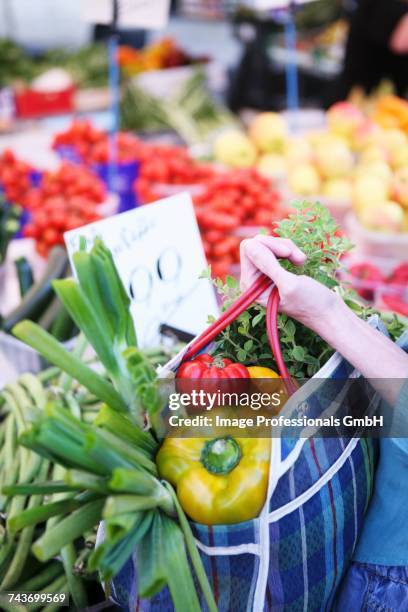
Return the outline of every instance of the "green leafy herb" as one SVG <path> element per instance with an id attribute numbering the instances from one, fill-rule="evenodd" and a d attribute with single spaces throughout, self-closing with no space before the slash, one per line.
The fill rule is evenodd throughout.
<path id="1" fill-rule="evenodd" d="M 283 238 L 290 238 L 306 253 L 307 259 L 304 266 L 295 266 L 285 259 L 280 262 L 289 271 L 298 274 L 305 274 L 332 288 L 338 287 L 336 273 L 341 264 L 341 258 L 352 246 L 348 239 L 338 233 L 338 227 L 326 208 L 318 203 L 311 205 L 304 203 L 295 203 L 295 212 L 280 222 L 275 233 Z M 266 309 L 261 305 L 255 304 L 246 311 L 221 334 L 216 343 L 216 353 L 247 365 L 255 364 L 277 369 L 269 344 L 266 332 Z M 291 375 L 298 378 L 305 378 L 313 376 L 334 352 L 326 342 L 309 329 L 281 313 L 278 317 L 278 325 L 283 357 Z M 231 277 L 227 277 L 225 285 L 219 279 L 215 281 L 216 288 L 224 295 L 224 307 L 228 307 L 239 295 L 238 283 Z"/>

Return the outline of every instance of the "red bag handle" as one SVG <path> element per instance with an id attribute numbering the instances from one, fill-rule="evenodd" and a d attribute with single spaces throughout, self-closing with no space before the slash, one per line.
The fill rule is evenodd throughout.
<path id="1" fill-rule="evenodd" d="M 288 394 L 291 395 L 296 391 L 298 387 L 291 377 L 287 369 L 282 355 L 279 338 L 277 320 L 279 303 L 280 299 L 278 290 L 276 286 L 267 276 L 262 274 L 258 278 L 224 313 L 199 336 L 191 343 L 183 357 L 183 361 L 192 358 L 218 335 L 222 331 L 253 303 L 269 288 L 272 286 L 272 290 L 268 299 L 266 315 L 266 321 L 268 338 L 272 352 L 276 361 L 279 373 L 284 380 Z"/>

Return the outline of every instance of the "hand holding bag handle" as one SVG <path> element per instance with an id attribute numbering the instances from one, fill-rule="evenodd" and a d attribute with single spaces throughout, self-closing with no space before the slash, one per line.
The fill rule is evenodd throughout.
<path id="1" fill-rule="evenodd" d="M 278 290 L 276 286 L 267 276 L 262 274 L 258 278 L 222 315 L 199 336 L 195 339 L 189 347 L 184 356 L 183 361 L 191 358 L 213 340 L 222 331 L 253 303 L 269 288 L 272 287 L 270 295 L 268 299 L 266 315 L 267 334 L 273 355 L 277 364 L 279 373 L 283 380 L 288 394 L 292 395 L 298 388 L 297 384 L 292 379 L 285 365 L 282 354 L 279 340 L 277 319 L 279 303 L 280 299 Z"/>

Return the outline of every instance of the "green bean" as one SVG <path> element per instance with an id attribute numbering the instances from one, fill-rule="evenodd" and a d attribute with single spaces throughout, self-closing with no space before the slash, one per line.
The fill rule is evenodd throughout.
<path id="1" fill-rule="evenodd" d="M 66 403 L 68 408 L 73 416 L 77 418 L 77 419 L 81 419 L 81 411 L 79 403 L 77 401 L 71 392 L 68 391 L 64 393 L 64 399 Z"/>
<path id="2" fill-rule="evenodd" d="M 60 603 L 51 603 L 49 604 L 43 608 L 42 612 L 54 612 L 60 610 Z M 67 585 L 65 584 L 59 591 L 59 593 L 62 593 L 67 590 Z"/>
<path id="3" fill-rule="evenodd" d="M 4 571 L 2 570 L 7 570 L 8 564 L 9 559 L 13 552 L 15 547 L 14 541 L 9 540 L 0 547 L 0 577 Z"/>
<path id="4" fill-rule="evenodd" d="M 18 480 L 18 476 L 20 468 L 20 450 L 22 449 L 17 449 L 17 451 L 10 467 L 8 464 L 8 462 L 5 457 L 4 463 L 4 467 L 2 475 L 3 476 L 2 481 L 2 486 L 14 484 Z"/>
<path id="5" fill-rule="evenodd" d="M 19 480 L 19 482 L 29 482 L 34 479 L 37 475 L 41 467 L 41 463 L 44 459 L 39 455 L 32 451 L 28 451 L 27 454 L 26 462 L 21 473 Z"/>
<path id="6" fill-rule="evenodd" d="M 66 580 L 64 574 L 54 580 L 40 591 L 38 592 L 41 594 L 55 594 L 60 593 L 65 591 L 66 585 Z M 43 612 L 44 612 L 45 608 L 43 605 L 44 602 L 38 602 L 27 605 L 27 609 L 29 612 L 33 612 L 41 607 Z"/>
<path id="7" fill-rule="evenodd" d="M 75 346 L 72 352 L 73 355 L 77 357 L 82 357 L 86 349 L 88 343 L 86 338 L 81 332 L 77 338 Z M 73 382 L 73 378 L 64 371 L 60 376 L 59 380 L 58 385 L 62 390 L 63 392 L 67 392 L 71 387 Z"/>
<path id="8" fill-rule="evenodd" d="M 15 418 L 13 414 L 9 414 L 7 418 L 5 436 L 4 453 L 5 451 L 5 471 L 6 473 L 11 469 L 12 463 L 15 457 L 15 453 L 17 444 L 17 440 L 16 423 Z"/>
<path id="9" fill-rule="evenodd" d="M 72 597 L 77 609 L 83 609 L 88 605 L 86 590 L 82 578 L 72 573 L 76 558 L 76 553 L 74 545 L 71 543 L 61 549 L 60 553 L 64 568 L 66 581 L 67 583 L 68 589 Z"/>
<path id="10" fill-rule="evenodd" d="M 15 603 L 8 603 L 5 598 L 7 596 L 3 596 L 1 600 L 1 607 L 4 612 L 27 612 L 27 608 L 19 604 Z"/>
<path id="11" fill-rule="evenodd" d="M 21 376 L 18 381 L 21 387 L 28 393 L 32 403 L 34 403 L 38 408 L 42 410 L 46 403 L 46 394 L 43 386 L 37 377 L 30 373 L 26 373 Z"/>
<path id="12" fill-rule="evenodd" d="M 11 469 L 4 468 L 0 476 L 1 480 L 1 487 L 10 486 L 14 485 L 18 481 L 18 477 L 20 469 L 20 450 L 18 450 L 15 457 Z M 4 511 L 9 500 L 8 496 L 4 494 L 0 494 L 0 511 Z"/>
<path id="13" fill-rule="evenodd" d="M 76 606 L 80 609 L 87 606 L 87 597 L 85 588 L 83 582 L 80 577 L 73 574 L 72 569 L 75 562 L 76 553 L 73 543 L 68 543 L 60 552 L 60 553 L 69 590 Z M 65 468 L 57 464 L 53 467 L 53 476 L 54 480 L 64 479 L 66 472 Z M 68 498 L 70 494 L 64 493 L 52 495 L 52 501 L 62 501 Z M 58 518 L 54 517 L 47 520 L 46 531 L 57 524 Z"/>
<path id="14" fill-rule="evenodd" d="M 89 557 L 92 552 L 92 548 L 88 547 L 84 547 L 79 553 L 72 569 L 73 575 L 86 578 L 89 574 L 87 568 L 87 561 Z"/>
<path id="15" fill-rule="evenodd" d="M 16 420 L 17 430 L 19 435 L 25 430 L 26 426 L 24 415 L 24 408 L 28 400 L 27 395 L 24 399 L 24 392 L 22 392 L 21 388 L 16 385 L 7 385 L 4 389 L 3 394 Z"/>
<path id="16" fill-rule="evenodd" d="M 60 374 L 60 369 L 54 366 L 48 368 L 37 374 L 37 377 L 39 381 L 45 384 Z"/>
<path id="17" fill-rule="evenodd" d="M 30 551 L 35 525 L 30 525 L 24 529 L 20 535 L 15 554 L 12 561 L 2 582 L 0 585 L 0 590 L 9 588 L 17 583 L 23 570 Z M 28 509 L 31 510 L 37 507 L 41 504 L 43 497 L 42 495 L 34 495 L 29 498 Z M 45 477 L 48 470 L 48 462 L 44 461 L 39 474 L 41 480 Z"/>
<path id="18" fill-rule="evenodd" d="M 3 443 L 5 439 L 6 428 L 5 427 L 4 422 L 3 422 L 1 423 L 0 424 L 0 446 L 4 444 Z"/>
<path id="19" fill-rule="evenodd" d="M 60 562 L 54 561 L 44 567 L 44 569 L 29 579 L 19 585 L 19 589 L 22 591 L 37 591 L 45 587 L 49 582 L 53 580 L 62 574 L 63 568 Z"/>

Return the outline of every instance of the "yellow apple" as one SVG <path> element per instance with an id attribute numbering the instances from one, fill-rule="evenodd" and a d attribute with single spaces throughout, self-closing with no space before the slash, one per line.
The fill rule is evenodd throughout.
<path id="1" fill-rule="evenodd" d="M 356 128 L 353 135 L 352 144 L 353 148 L 357 151 L 361 151 L 371 146 L 376 144 L 378 141 L 378 135 L 380 130 L 379 126 L 372 121 L 368 119 L 359 124 Z"/>
<path id="2" fill-rule="evenodd" d="M 315 151 L 315 155 L 317 167 L 323 177 L 328 179 L 331 178 L 346 176 L 351 172 L 353 165 L 353 156 L 348 146 L 342 139 L 335 137 L 329 137 L 317 144 Z"/>
<path id="3" fill-rule="evenodd" d="M 291 163 L 307 162 L 311 160 L 313 156 L 313 151 L 311 146 L 309 142 L 305 138 L 299 137 L 293 137 L 288 140 L 286 146 L 286 156 L 288 163 L 293 164 Z"/>
<path id="4" fill-rule="evenodd" d="M 314 166 L 309 163 L 302 163 L 289 169 L 288 182 L 290 189 L 296 194 L 304 196 L 309 196 L 318 194 L 321 186 L 319 174 Z"/>
<path id="5" fill-rule="evenodd" d="M 353 195 L 353 203 L 357 210 L 383 203 L 384 201 L 388 200 L 389 194 L 389 187 L 383 179 L 371 174 L 365 174 L 357 177 L 354 184 Z"/>
<path id="6" fill-rule="evenodd" d="M 408 209 L 408 166 L 404 167 L 406 168 L 401 168 L 395 172 L 392 185 L 393 195 L 396 201 Z"/>
<path id="7" fill-rule="evenodd" d="M 383 146 L 390 152 L 394 151 L 407 144 L 408 144 L 407 138 L 404 132 L 396 128 L 391 129 L 385 129 L 381 130 L 378 137 L 379 143 Z"/>
<path id="8" fill-rule="evenodd" d="M 342 202 L 351 202 L 352 198 L 353 191 L 351 181 L 346 178 L 334 178 L 328 180 L 324 182 L 322 192 L 324 196 L 332 200 Z"/>
<path id="9" fill-rule="evenodd" d="M 285 177 L 287 173 L 287 165 L 286 158 L 282 155 L 275 153 L 266 153 L 259 157 L 257 162 L 256 167 L 260 174 L 269 178 L 275 179 L 279 180 Z"/>
<path id="10" fill-rule="evenodd" d="M 393 168 L 396 169 L 403 168 L 408 166 L 408 144 L 404 144 L 390 152 L 390 162 Z"/>
<path id="11" fill-rule="evenodd" d="M 335 104 L 327 111 L 327 118 L 329 129 L 332 133 L 340 135 L 350 141 L 352 140 L 355 131 L 364 121 L 364 115 L 358 108 L 349 102 L 343 101 Z"/>
<path id="12" fill-rule="evenodd" d="M 392 171 L 388 164 L 383 161 L 375 161 L 362 163 L 357 166 L 355 170 L 355 174 L 357 177 L 362 176 L 373 175 L 383 180 L 386 185 L 389 186 L 391 185 L 392 177 L 393 176 Z"/>
<path id="13" fill-rule="evenodd" d="M 328 137 L 329 136 L 327 131 L 319 130 L 311 130 L 306 136 L 306 138 L 310 146 L 312 147 L 316 146 L 322 142 L 324 142 Z"/>
<path id="14" fill-rule="evenodd" d="M 364 148 L 361 153 L 360 161 L 363 163 L 367 163 L 381 161 L 387 161 L 389 157 L 388 153 L 385 147 L 377 143 Z"/>
<path id="15" fill-rule="evenodd" d="M 235 130 L 225 132 L 219 135 L 214 144 L 214 156 L 217 161 L 223 164 L 236 167 L 250 167 L 254 165 L 257 157 L 257 152 L 254 146 L 248 137 L 240 131 Z"/>
<path id="16" fill-rule="evenodd" d="M 287 137 L 287 127 L 286 122 L 280 114 L 272 112 L 264 112 L 258 114 L 250 125 L 249 131 L 249 135 L 252 141 L 261 152 L 274 152 L 281 153 L 284 151 Z"/>
<path id="17" fill-rule="evenodd" d="M 394 233 L 403 231 L 404 223 L 404 210 L 398 203 L 390 200 L 381 203 L 366 207 L 359 213 L 359 218 L 361 222 L 367 229 L 389 233 Z"/>

